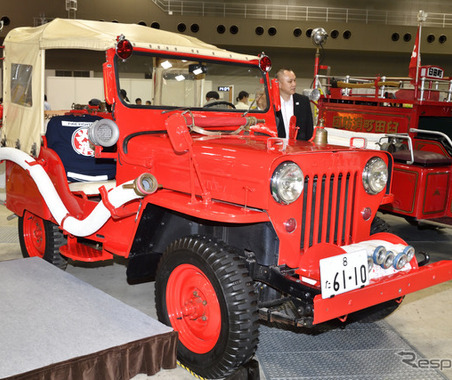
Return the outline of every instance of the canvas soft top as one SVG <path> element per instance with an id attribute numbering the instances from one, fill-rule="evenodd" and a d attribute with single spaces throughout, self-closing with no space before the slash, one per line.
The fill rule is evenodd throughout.
<path id="1" fill-rule="evenodd" d="M 123 35 L 136 47 L 207 56 L 244 61 L 258 60 L 257 56 L 234 53 L 203 42 L 193 37 L 138 25 L 85 20 L 63 19 L 57 19 L 38 27 L 20 27 L 9 32 L 5 39 L 4 60 L 4 121 L 1 136 L 2 142 L 8 146 L 16 146 L 28 153 L 32 152 L 36 155 L 39 150 L 40 139 L 44 129 L 44 85 L 45 49 L 82 49 L 103 51 L 115 47 L 118 36 Z M 19 98 L 17 94 L 11 94 L 11 79 L 17 69 L 16 64 L 27 65 L 32 74 L 30 78 L 31 86 L 27 87 L 33 92 L 27 96 L 32 102 L 26 101 L 19 104 L 10 100 Z"/>
<path id="2" fill-rule="evenodd" d="M 106 50 L 115 46 L 116 38 L 122 34 L 137 47 L 167 50 L 178 51 L 184 53 L 193 53 L 242 60 L 258 59 L 254 56 L 234 53 L 203 42 L 196 38 L 136 24 L 124 24 L 89 20 L 55 19 L 53 21 L 38 27 L 20 27 L 9 32 L 5 40 L 5 44 L 35 44 L 41 49 L 73 49 Z"/>

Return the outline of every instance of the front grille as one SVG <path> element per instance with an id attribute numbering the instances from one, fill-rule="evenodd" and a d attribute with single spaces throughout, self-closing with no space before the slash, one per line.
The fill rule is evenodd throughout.
<path id="1" fill-rule="evenodd" d="M 303 196 L 302 232 L 301 237 L 301 250 L 305 249 L 319 243 L 330 243 L 342 246 L 349 244 L 353 241 L 352 236 L 353 212 L 357 172 L 348 172 L 346 173 L 312 174 L 305 177 Z"/>

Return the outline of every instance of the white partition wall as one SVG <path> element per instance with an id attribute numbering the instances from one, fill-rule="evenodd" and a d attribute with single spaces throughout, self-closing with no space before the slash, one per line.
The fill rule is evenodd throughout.
<path id="1" fill-rule="evenodd" d="M 87 78 L 65 77 L 59 77 L 47 76 L 46 94 L 52 110 L 66 110 L 71 109 L 73 103 L 80 104 L 88 104 L 89 100 L 93 98 L 97 98 L 103 101 L 104 100 L 103 87 L 103 82 L 102 78 Z"/>
<path id="2" fill-rule="evenodd" d="M 71 109 L 73 103 L 80 104 L 88 104 L 89 100 L 95 98 L 104 101 L 104 97 L 103 78 L 58 77 L 54 76 L 48 76 L 46 84 L 46 94 L 52 110 L 66 110 Z M 143 104 L 148 100 L 153 101 L 152 97 L 153 91 L 153 80 L 134 79 L 123 79 L 123 86 L 131 103 L 135 103 L 136 98 L 142 98 Z"/>

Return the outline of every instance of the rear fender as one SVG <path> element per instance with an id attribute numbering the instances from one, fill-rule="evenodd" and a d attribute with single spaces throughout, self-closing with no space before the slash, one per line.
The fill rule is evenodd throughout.
<path id="1" fill-rule="evenodd" d="M 31 176 L 27 172 L 18 165 L 8 160 L 6 166 L 6 201 L 7 207 L 18 215 L 22 215 L 25 209 L 44 219 L 49 220 L 55 223 L 50 211 Z M 82 218 L 85 213 L 89 213 L 92 209 L 92 205 L 88 206 L 88 203 L 81 198 L 73 195 L 70 190 L 68 184 L 66 174 L 61 161 L 57 154 L 52 150 L 46 147 L 42 147 L 37 161 L 45 170 L 51 179 L 62 201 L 70 214 Z"/>
<path id="2" fill-rule="evenodd" d="M 44 219 L 54 221 L 50 212 L 35 183 L 28 173 L 18 165 L 10 161 L 6 161 L 6 207 L 17 215 L 19 216 L 23 216 L 25 209 L 36 215 Z"/>

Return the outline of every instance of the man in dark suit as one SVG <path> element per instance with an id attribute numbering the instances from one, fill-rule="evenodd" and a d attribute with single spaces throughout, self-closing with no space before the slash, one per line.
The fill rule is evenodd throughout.
<path id="1" fill-rule="evenodd" d="M 278 137 L 288 137 L 289 125 L 291 116 L 296 116 L 296 126 L 299 127 L 297 138 L 299 140 L 308 140 L 312 137 L 313 131 L 313 118 L 309 99 L 307 96 L 296 93 L 296 77 L 293 71 L 289 69 L 282 69 L 277 72 L 276 77 L 278 80 L 280 88 L 281 106 L 281 111 L 276 112 L 277 121 Z"/>

